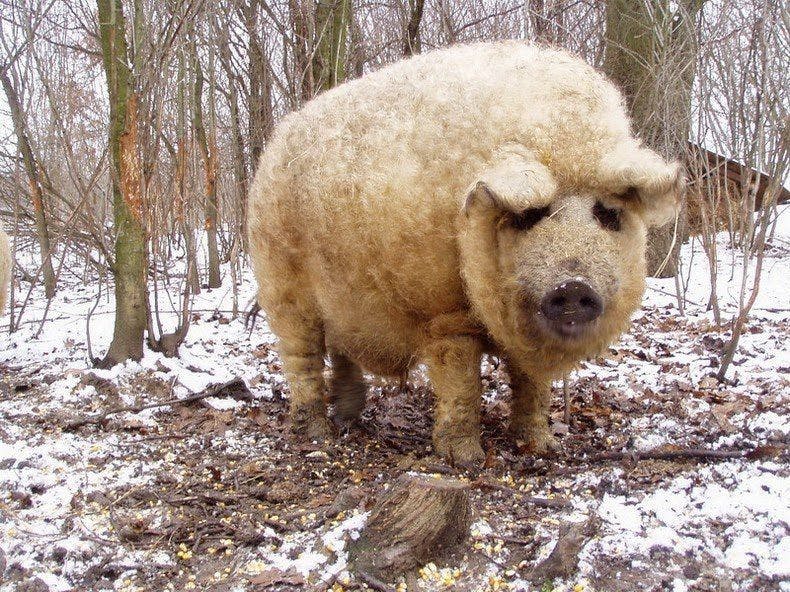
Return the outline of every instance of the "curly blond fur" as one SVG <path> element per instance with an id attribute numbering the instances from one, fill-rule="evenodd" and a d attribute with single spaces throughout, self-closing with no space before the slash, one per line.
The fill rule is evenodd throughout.
<path id="1" fill-rule="evenodd" d="M 550 382 L 581 358 L 599 352 L 626 327 L 643 294 L 645 226 L 663 221 L 673 210 L 681 182 L 678 165 L 668 164 L 633 137 L 621 94 L 592 67 L 564 52 L 515 41 L 457 46 L 405 60 L 327 92 L 283 119 L 262 157 L 251 189 L 248 225 L 252 261 L 259 284 L 258 300 L 280 340 L 279 346 L 290 387 L 293 424 L 314 438 L 330 434 L 323 397 L 324 356 L 329 351 L 345 379 L 333 378 L 332 395 L 356 412 L 362 405 L 345 399 L 365 397 L 356 363 L 375 373 L 400 374 L 417 361 L 426 361 L 437 398 L 434 443 L 437 451 L 460 462 L 479 460 L 480 355 L 489 351 L 506 358 L 515 389 L 511 429 L 541 451 L 551 444 L 546 418 Z M 535 323 L 532 314 L 541 294 L 561 280 L 584 276 L 605 299 L 605 313 L 582 338 L 569 343 L 548 334 Z M 507 212 L 548 206 L 552 214 L 530 230 L 518 233 L 502 222 Z M 621 210 L 622 230 L 603 230 L 591 211 L 596 202 Z"/>
<path id="2" fill-rule="evenodd" d="M 11 278 L 12 268 L 12 261 L 8 237 L 4 231 L 0 228 L 0 313 L 4 312 L 7 301 Z"/>

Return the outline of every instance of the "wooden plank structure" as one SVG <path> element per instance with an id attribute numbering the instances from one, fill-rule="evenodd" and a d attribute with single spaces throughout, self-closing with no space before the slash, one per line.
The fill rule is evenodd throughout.
<path id="1" fill-rule="evenodd" d="M 748 167 L 737 161 L 721 155 L 690 142 L 688 146 L 687 161 L 687 167 L 692 174 L 697 173 L 700 179 L 712 183 L 727 185 L 729 190 L 742 199 L 746 196 L 744 190 L 754 191 L 754 210 L 761 210 L 767 191 L 771 188 L 773 179 L 769 175 Z M 780 183 L 776 203 L 785 203 L 790 202 L 790 191 Z"/>

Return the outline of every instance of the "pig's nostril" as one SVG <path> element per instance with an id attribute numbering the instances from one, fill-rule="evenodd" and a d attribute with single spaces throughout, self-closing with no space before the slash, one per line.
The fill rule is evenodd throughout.
<path id="1" fill-rule="evenodd" d="M 544 296 L 540 305 L 540 311 L 555 330 L 564 336 L 573 336 L 582 331 L 585 326 L 600 316 L 603 311 L 603 301 L 597 292 L 587 283 L 579 280 L 571 280 L 557 285 Z"/>

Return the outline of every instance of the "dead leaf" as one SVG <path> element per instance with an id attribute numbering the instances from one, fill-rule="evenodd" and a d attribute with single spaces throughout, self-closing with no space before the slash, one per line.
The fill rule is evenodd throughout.
<path id="1" fill-rule="evenodd" d="M 254 585 L 256 590 L 262 590 L 275 585 L 285 585 L 302 586 L 306 584 L 305 578 L 297 572 L 290 570 L 286 572 L 274 569 L 264 571 L 250 579 L 250 583 Z"/>
<path id="2" fill-rule="evenodd" d="M 711 413 L 721 429 L 727 433 L 733 433 L 736 429 L 729 420 L 729 416 L 733 414 L 731 409 L 732 403 L 728 403 L 726 404 L 721 404 L 713 405 L 711 409 Z"/>
<path id="3" fill-rule="evenodd" d="M 781 455 L 784 451 L 783 447 L 776 445 L 763 445 L 755 448 L 746 455 L 746 458 L 753 460 L 771 458 L 775 458 Z"/>
<path id="4" fill-rule="evenodd" d="M 270 346 L 263 344 L 252 352 L 253 357 L 260 359 L 265 359 L 269 356 L 270 350 Z"/>
<path id="5" fill-rule="evenodd" d="M 698 385 L 700 389 L 709 389 L 713 390 L 718 389 L 719 381 L 715 377 L 707 376 L 700 380 Z"/>
<path id="6" fill-rule="evenodd" d="M 271 487 L 267 493 L 266 500 L 272 503 L 283 503 L 291 501 L 300 496 L 303 492 L 303 490 L 291 481 L 285 480 L 274 484 Z"/>
<path id="7" fill-rule="evenodd" d="M 271 413 L 265 412 L 262 409 L 254 407 L 247 411 L 247 417 L 253 421 L 258 426 L 270 430 L 274 429 L 277 425 L 277 421 L 276 417 L 273 417 Z"/>

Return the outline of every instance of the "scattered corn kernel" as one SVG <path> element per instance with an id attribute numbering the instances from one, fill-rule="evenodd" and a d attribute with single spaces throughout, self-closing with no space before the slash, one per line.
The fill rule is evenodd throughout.
<path id="1" fill-rule="evenodd" d="M 495 592 L 502 590 L 507 590 L 509 586 L 502 578 L 498 576 L 493 575 L 488 577 L 488 585 L 489 589 Z"/>

